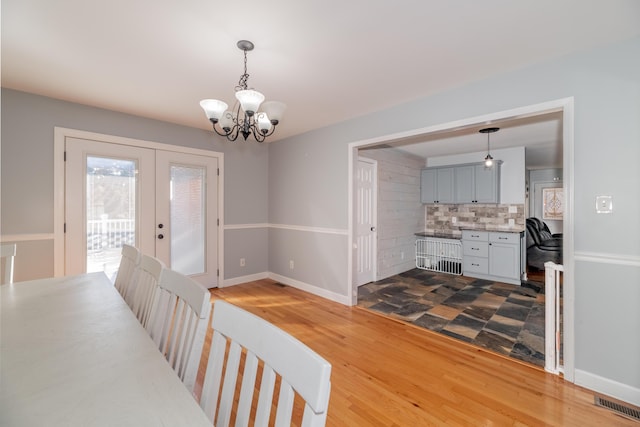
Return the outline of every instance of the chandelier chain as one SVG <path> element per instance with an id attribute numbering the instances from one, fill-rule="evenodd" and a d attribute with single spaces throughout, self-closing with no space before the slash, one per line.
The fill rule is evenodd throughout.
<path id="1" fill-rule="evenodd" d="M 244 73 L 240 77 L 238 86 L 235 87 L 236 91 L 243 90 L 247 90 L 248 86 L 247 83 L 249 76 L 247 72 L 247 50 L 244 50 Z"/>

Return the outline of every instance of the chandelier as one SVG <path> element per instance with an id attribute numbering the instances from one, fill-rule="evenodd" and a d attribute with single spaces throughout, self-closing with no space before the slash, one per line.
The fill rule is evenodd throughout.
<path id="1" fill-rule="evenodd" d="M 237 41 L 237 47 L 244 52 L 244 73 L 240 77 L 239 82 L 235 89 L 236 102 L 232 110 L 228 110 L 228 103 L 215 99 L 204 99 L 200 103 L 212 125 L 215 132 L 231 141 L 235 141 L 240 133 L 246 141 L 251 134 L 257 142 L 263 142 L 266 138 L 274 133 L 276 127 L 279 122 L 286 107 L 284 103 L 276 101 L 263 102 L 265 98 L 263 94 L 253 89 L 249 89 L 247 83 L 249 76 L 247 72 L 247 52 L 254 49 L 254 44 L 246 40 Z"/>
<path id="2" fill-rule="evenodd" d="M 493 158 L 490 153 L 490 134 L 499 131 L 500 128 L 496 127 L 490 127 L 488 128 L 480 129 L 479 132 L 487 134 L 487 154 L 484 160 L 486 169 L 487 168 L 491 168 L 493 165 Z"/>

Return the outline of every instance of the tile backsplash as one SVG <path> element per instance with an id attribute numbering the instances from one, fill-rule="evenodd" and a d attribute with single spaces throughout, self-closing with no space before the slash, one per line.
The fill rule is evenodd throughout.
<path id="1" fill-rule="evenodd" d="M 425 219 L 426 231 L 473 229 L 483 230 L 516 231 L 521 231 L 525 229 L 525 223 L 524 204 L 433 204 L 425 205 Z"/>

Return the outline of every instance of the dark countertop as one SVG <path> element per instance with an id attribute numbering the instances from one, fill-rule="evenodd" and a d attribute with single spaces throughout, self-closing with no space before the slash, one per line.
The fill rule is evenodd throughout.
<path id="1" fill-rule="evenodd" d="M 456 230 L 429 230 L 421 232 L 413 233 L 418 237 L 432 237 L 437 238 L 456 239 L 460 240 L 462 237 L 462 230 L 469 230 L 482 231 L 495 232 L 516 233 L 520 234 L 524 232 L 524 230 L 514 229 L 486 229 L 463 228 Z"/>
<path id="2" fill-rule="evenodd" d="M 422 237 L 433 237 L 438 238 L 457 239 L 461 239 L 463 233 L 459 230 L 439 230 L 437 231 L 426 231 L 415 233 L 415 236 Z"/>

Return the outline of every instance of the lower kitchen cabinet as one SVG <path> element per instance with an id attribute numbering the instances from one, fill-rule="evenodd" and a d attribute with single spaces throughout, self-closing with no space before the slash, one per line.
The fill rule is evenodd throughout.
<path id="1" fill-rule="evenodd" d="M 463 257 L 463 274 L 467 276 L 520 285 L 523 272 L 522 252 L 524 248 L 524 232 L 498 232 L 463 230 L 462 235 Z"/>

